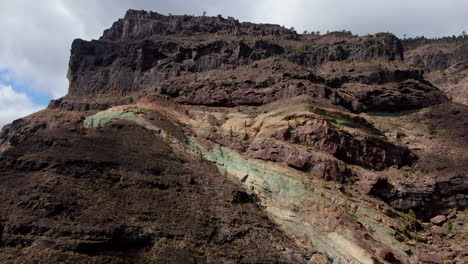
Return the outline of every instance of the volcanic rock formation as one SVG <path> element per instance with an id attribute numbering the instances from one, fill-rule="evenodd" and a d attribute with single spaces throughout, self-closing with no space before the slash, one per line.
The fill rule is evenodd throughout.
<path id="1" fill-rule="evenodd" d="M 70 84 L 68 96 L 51 101 L 48 108 L 5 126 L 0 135 L 0 262 L 7 263 L 463 263 L 467 261 L 467 185 L 466 166 L 468 162 L 468 106 L 454 102 L 439 88 L 449 91 L 443 83 L 427 77 L 425 73 L 439 70 L 441 64 L 457 69 L 467 61 L 453 62 L 466 46 L 446 50 L 442 59 L 422 48 L 425 44 L 403 42 L 389 32 L 361 37 L 339 32 L 322 35 L 300 34 L 276 25 L 245 23 L 222 17 L 166 16 L 152 12 L 129 10 L 124 18 L 114 23 L 98 41 L 75 40 L 72 45 L 68 74 Z"/>

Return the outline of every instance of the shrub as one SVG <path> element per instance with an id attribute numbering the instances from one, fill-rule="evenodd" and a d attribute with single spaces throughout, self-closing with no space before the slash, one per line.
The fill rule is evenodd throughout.
<path id="1" fill-rule="evenodd" d="M 83 127 L 79 127 L 76 129 L 76 133 L 79 135 L 86 135 L 86 129 Z"/>
<path id="2" fill-rule="evenodd" d="M 337 125 L 342 128 L 346 125 L 346 121 L 339 119 L 337 119 L 336 122 Z"/>
<path id="3" fill-rule="evenodd" d="M 411 208 L 408 212 L 408 216 L 407 221 L 405 225 L 407 230 L 414 231 L 418 230 L 420 226 L 419 220 L 418 220 L 416 215 L 414 211 Z"/>
<path id="4" fill-rule="evenodd" d="M 427 125 L 426 129 L 429 134 L 432 135 L 436 134 L 436 129 L 434 125 L 430 124 L 428 125 Z"/>
<path id="5" fill-rule="evenodd" d="M 168 142 L 169 144 L 171 137 L 170 133 L 166 133 L 165 136 L 164 140 L 167 144 Z"/>

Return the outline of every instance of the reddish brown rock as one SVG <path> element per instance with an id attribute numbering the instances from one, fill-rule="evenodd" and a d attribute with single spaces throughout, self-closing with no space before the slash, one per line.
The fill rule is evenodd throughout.
<path id="1" fill-rule="evenodd" d="M 409 164 L 416 158 L 414 154 L 405 147 L 397 146 L 390 143 L 379 138 L 367 136 L 356 137 L 344 131 L 338 129 L 328 122 L 320 121 L 312 124 L 298 125 L 291 132 L 291 137 L 295 137 L 304 142 L 309 146 L 313 146 L 318 149 L 333 155 L 339 159 L 347 163 L 356 164 L 365 167 L 380 170 L 393 165 L 402 166 Z"/>
<path id="2" fill-rule="evenodd" d="M 422 253 L 419 257 L 419 261 L 422 263 L 429 263 L 442 264 L 444 263 L 441 256 L 437 254 L 427 253 Z"/>
<path id="3" fill-rule="evenodd" d="M 345 182 L 350 181 L 355 178 L 351 171 L 343 162 L 318 155 L 299 149 L 295 149 L 295 148 L 277 144 L 272 141 L 267 140 L 260 143 L 250 145 L 246 153 L 249 157 L 278 162 L 284 162 L 290 166 L 303 171 L 309 171 L 312 175 L 329 180 L 335 180 L 339 182 Z"/>
<path id="4" fill-rule="evenodd" d="M 430 219 L 430 222 L 436 225 L 441 225 L 447 221 L 447 217 L 443 215 L 439 215 L 437 216 L 436 216 Z"/>

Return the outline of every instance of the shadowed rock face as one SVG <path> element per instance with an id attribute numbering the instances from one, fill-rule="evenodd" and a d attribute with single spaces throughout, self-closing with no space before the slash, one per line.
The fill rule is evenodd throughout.
<path id="1" fill-rule="evenodd" d="M 461 262 L 466 232 L 463 228 L 467 204 L 466 163 L 468 108 L 452 102 L 426 77 L 445 61 L 452 63 L 449 52 L 419 56 L 418 45 L 404 46 L 394 35 L 386 33 L 364 36 L 336 33 L 324 35 L 303 35 L 276 25 L 241 23 L 232 18 L 180 16 L 166 16 L 151 12 L 129 10 L 125 16 L 107 29 L 99 40 L 88 41 L 77 39 L 72 44 L 68 75 L 70 82 L 69 95 L 50 102 L 48 109 L 15 121 L 0 131 L 0 262 L 43 263 L 57 262 L 118 263 L 419 263 L 444 257 L 454 263 Z M 416 67 L 423 60 L 424 68 Z"/>

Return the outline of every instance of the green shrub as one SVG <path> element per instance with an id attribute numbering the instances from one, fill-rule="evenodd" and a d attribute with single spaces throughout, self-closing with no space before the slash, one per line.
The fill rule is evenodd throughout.
<path id="1" fill-rule="evenodd" d="M 412 231 L 416 231 L 419 229 L 420 225 L 419 221 L 415 213 L 411 208 L 408 212 L 407 220 L 405 225 L 407 230 Z"/>
<path id="2" fill-rule="evenodd" d="M 79 135 L 86 135 L 86 129 L 83 127 L 79 127 L 76 129 L 76 133 Z"/>
<path id="3" fill-rule="evenodd" d="M 429 134 L 432 135 L 436 134 L 436 129 L 434 125 L 430 124 L 428 125 L 427 125 L 426 129 Z"/>
<path id="4" fill-rule="evenodd" d="M 166 143 L 169 143 L 171 139 L 171 137 L 170 133 L 166 133 L 164 140 Z"/>
<path id="5" fill-rule="evenodd" d="M 336 122 L 337 125 L 342 128 L 346 125 L 346 121 L 339 119 L 337 119 Z"/>

